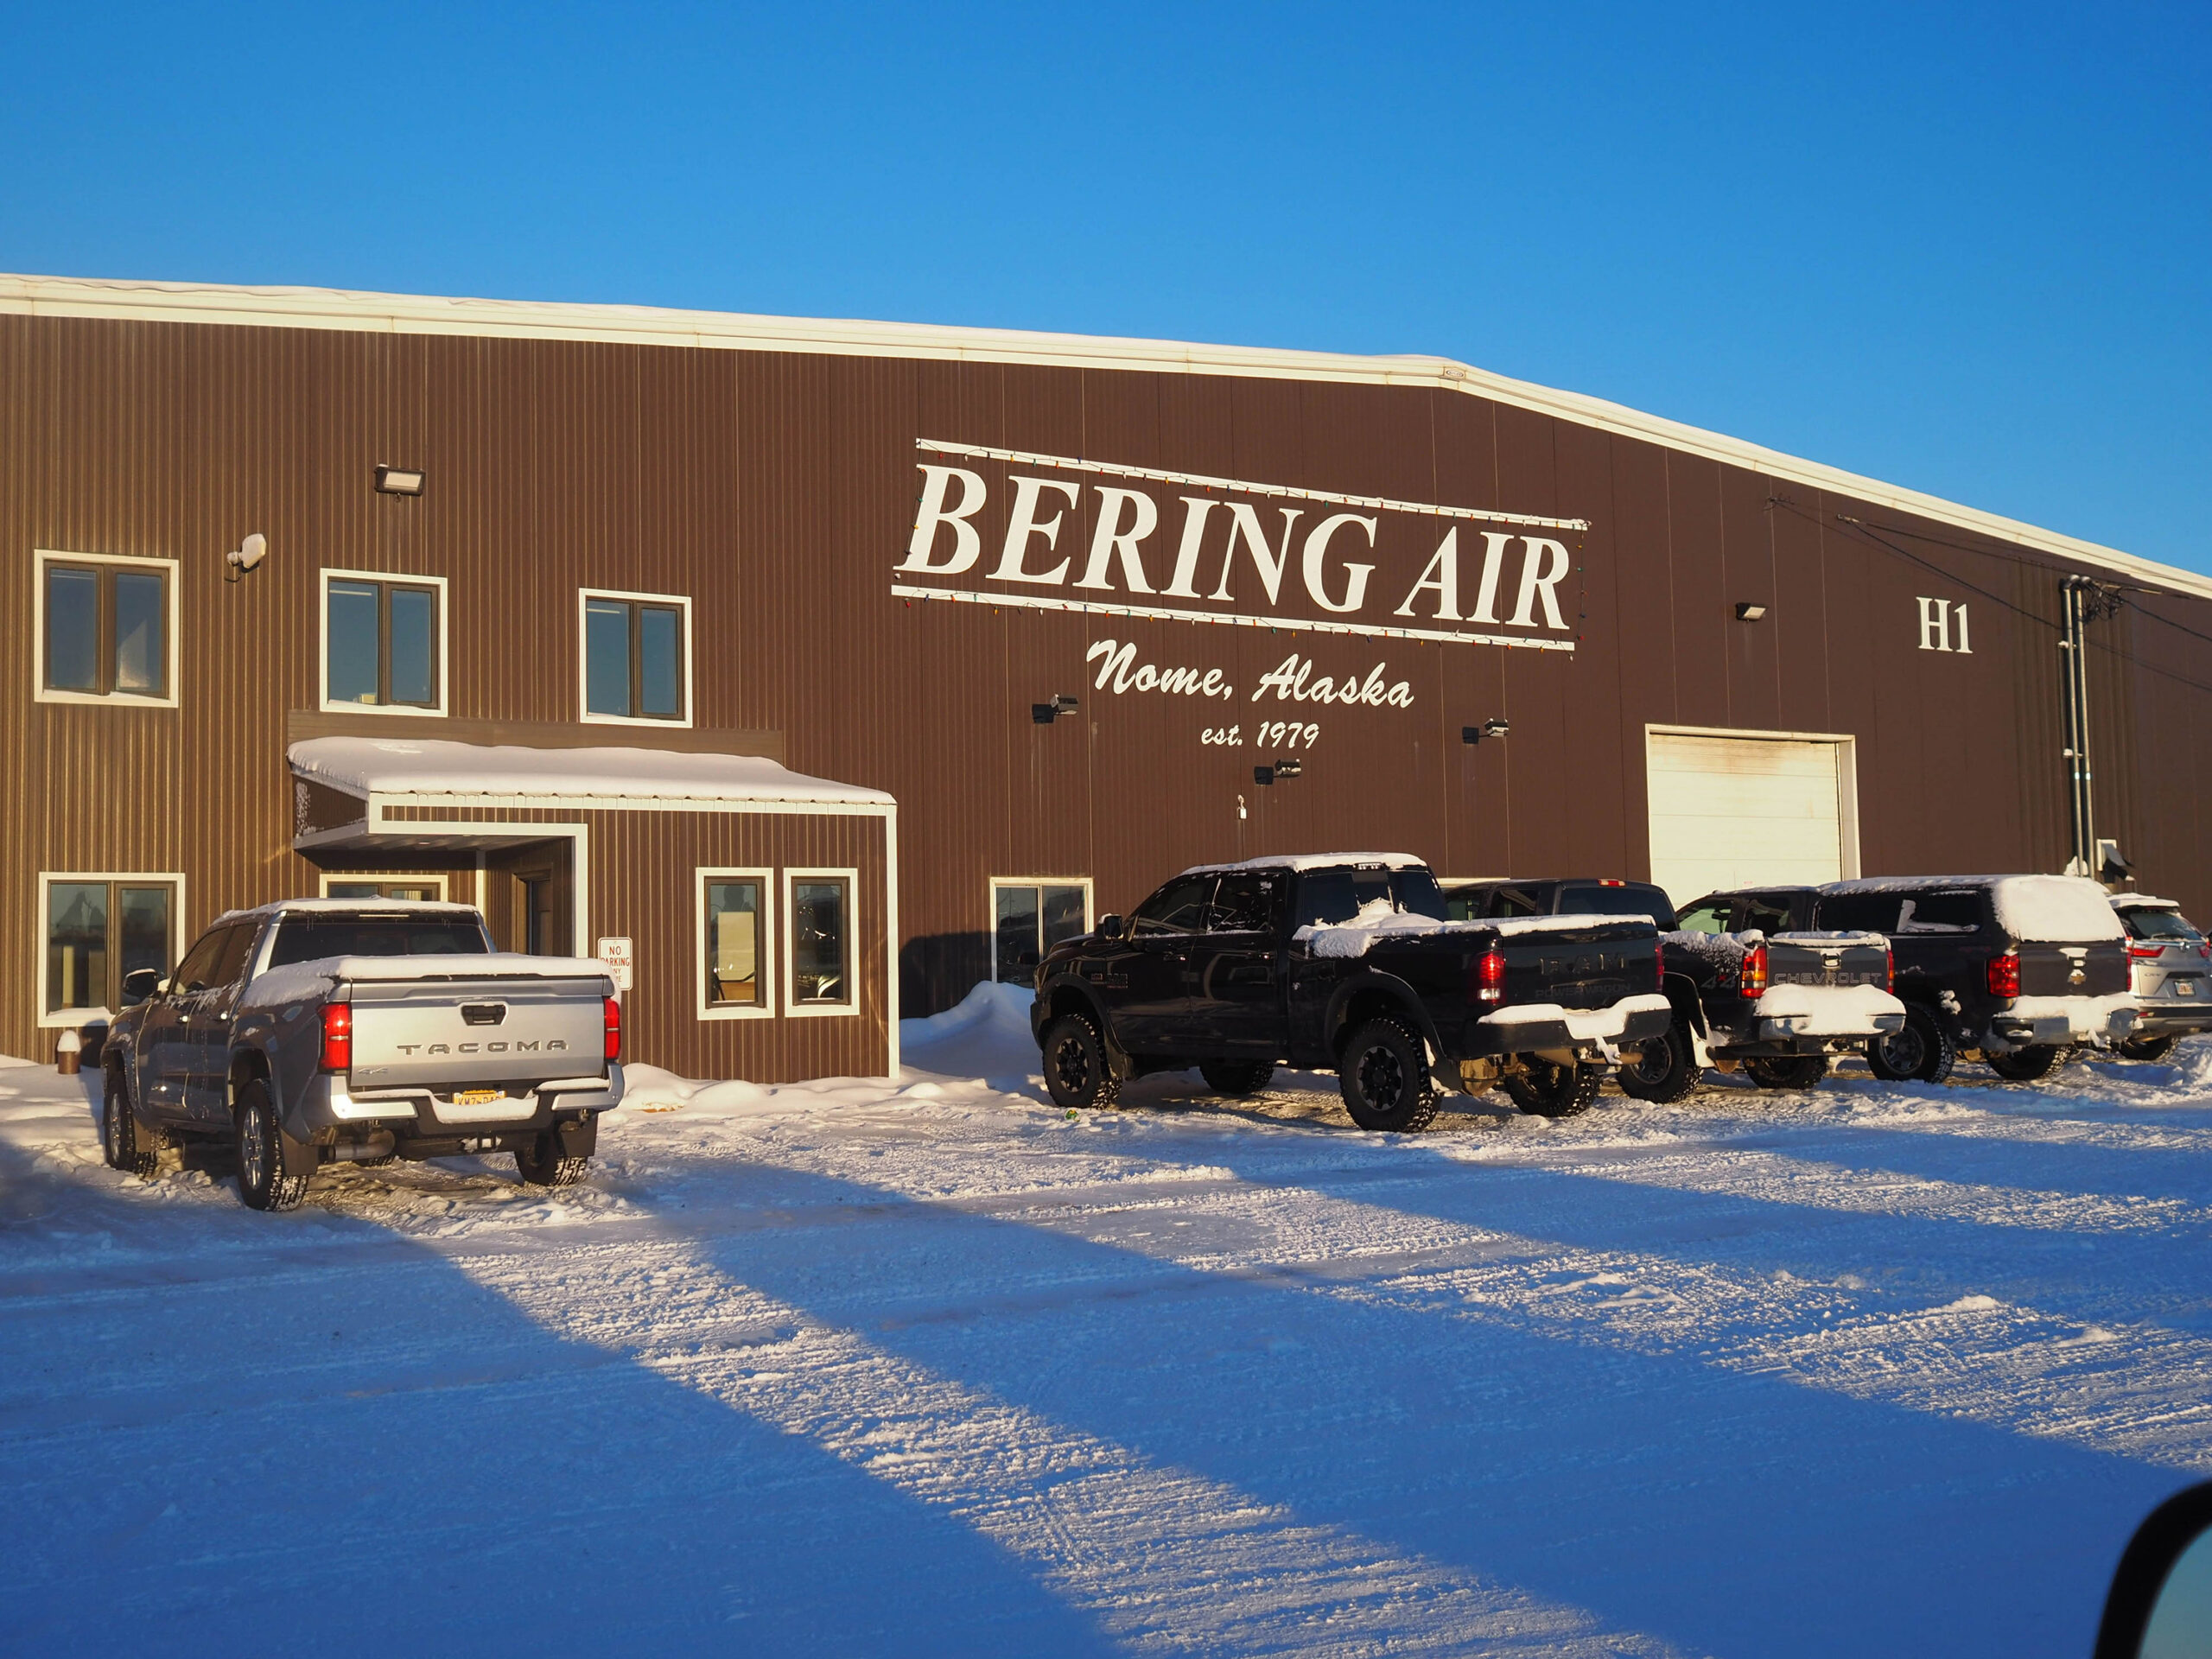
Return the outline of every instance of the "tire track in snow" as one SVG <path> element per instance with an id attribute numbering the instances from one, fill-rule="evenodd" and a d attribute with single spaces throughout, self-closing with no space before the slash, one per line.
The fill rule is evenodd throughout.
<path id="1" fill-rule="evenodd" d="M 463 1269 L 564 1338 L 615 1352 L 821 1447 L 927 1503 L 944 1507 L 1030 1567 L 1117 1637 L 1142 1650 L 1345 1655 L 1476 1652 L 1570 1659 L 1676 1652 L 1653 1637 L 1601 1630 L 1593 1617 L 1325 1524 L 1052 1421 L 877 1347 L 854 1332 L 729 1279 L 686 1244 L 564 1249 L 554 1272 L 543 1253 L 468 1260 Z"/>
<path id="2" fill-rule="evenodd" d="M 1521 1331 L 1680 1356 L 1746 1374 L 1779 1375 L 1811 1387 L 2180 1468 L 2212 1471 L 2212 1341 L 2147 1321 L 2081 1321 L 1971 1292 L 1939 1306 L 1897 1306 L 1901 1296 L 1846 1274 L 1827 1282 L 1639 1251 L 1593 1249 L 1419 1215 L 1310 1187 L 1246 1185 L 1192 1197 L 1185 1213 L 1207 1212 L 1242 1240 L 1232 1248 L 1181 1248 L 1165 1232 L 1129 1227 L 1124 1205 L 1104 1194 L 1095 1207 L 1062 1201 L 992 1213 L 1214 1274 L 1257 1276 L 1355 1303 L 1508 1322 Z"/>

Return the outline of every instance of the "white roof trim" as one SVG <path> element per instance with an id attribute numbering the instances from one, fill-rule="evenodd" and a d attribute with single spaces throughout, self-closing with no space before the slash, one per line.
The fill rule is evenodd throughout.
<path id="1" fill-rule="evenodd" d="M 766 758 L 608 747 L 554 749 L 479 745 L 434 739 L 329 736 L 291 744 L 289 762 L 296 776 L 359 796 L 463 798 L 470 802 L 554 797 L 612 806 L 664 801 L 766 806 L 889 807 L 894 801 L 887 792 L 798 774 Z"/>
<path id="2" fill-rule="evenodd" d="M 2212 579 L 2100 545 L 1592 397 L 1497 375 L 1446 359 L 1420 355 L 1358 355 L 947 326 L 786 318 L 636 306 L 413 296 L 302 287 L 256 287 L 0 275 L 0 314 L 566 340 L 1241 376 L 1411 386 L 1442 386 L 1836 493 L 2201 597 L 2212 598 Z"/>

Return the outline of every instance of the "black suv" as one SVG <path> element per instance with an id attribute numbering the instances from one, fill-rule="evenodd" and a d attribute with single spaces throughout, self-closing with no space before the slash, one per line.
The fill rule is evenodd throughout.
<path id="1" fill-rule="evenodd" d="M 1417 858 L 1340 853 L 1186 869 L 1142 902 L 1127 920 L 1104 916 L 1095 932 L 1053 947 L 1039 966 L 1032 1020 L 1052 1097 L 1070 1109 L 1108 1104 L 1128 1077 L 1195 1065 L 1216 1090 L 1242 1096 L 1263 1086 L 1278 1062 L 1338 1071 L 1348 1110 L 1363 1128 L 1422 1128 L 1439 1107 L 1434 1083 L 1478 1094 L 1500 1083 L 1523 1109 L 1555 1116 L 1586 1109 L 1622 1056 L 1669 1033 L 1672 1011 L 1660 990 L 1656 932 L 1649 918 L 1592 916 L 1452 923 L 1434 876 Z"/>
<path id="2" fill-rule="evenodd" d="M 1887 943 L 1878 935 L 1792 932 L 1787 913 L 1728 904 L 1722 895 L 1700 900 L 1678 916 L 1666 892 L 1653 884 L 1611 878 L 1491 880 L 1448 887 L 1446 908 L 1453 916 L 1510 916 L 1591 911 L 1649 916 L 1661 933 L 1665 990 L 1676 1012 L 1669 1042 L 1649 1044 L 1619 1071 L 1618 1084 L 1630 1096 L 1662 1103 L 1683 1098 L 1697 1086 L 1707 1066 L 1742 1071 L 1762 1088 L 1805 1090 L 1822 1080 L 1835 1053 L 1865 1051 L 1871 1041 L 1902 1029 L 1906 1011 L 1890 993 L 1891 972 Z"/>
<path id="3" fill-rule="evenodd" d="M 1792 928 L 1880 932 L 1887 937 L 1895 958 L 1895 994 L 1906 1006 L 1904 1027 L 1868 1046 L 1870 1068 L 1885 1080 L 1942 1081 L 1961 1054 L 1977 1055 L 2008 1080 L 2034 1082 L 2076 1046 L 2122 1045 L 2137 1026 L 2125 933 L 2101 887 L 2084 879 L 2045 875 L 1883 878 L 1807 887 L 1746 889 L 1700 902 L 1732 902 L 1755 926 L 1778 918 Z"/>

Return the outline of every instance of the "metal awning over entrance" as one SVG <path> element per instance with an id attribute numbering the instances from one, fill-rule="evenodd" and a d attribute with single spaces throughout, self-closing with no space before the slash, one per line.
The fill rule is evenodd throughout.
<path id="1" fill-rule="evenodd" d="M 295 785 L 295 846 L 302 850 L 505 847 L 543 835 L 542 814 L 613 810 L 884 814 L 895 804 L 886 791 L 804 775 L 762 756 L 672 752 L 623 747 L 546 748 L 395 737 L 326 736 L 296 741 L 287 753 Z"/>

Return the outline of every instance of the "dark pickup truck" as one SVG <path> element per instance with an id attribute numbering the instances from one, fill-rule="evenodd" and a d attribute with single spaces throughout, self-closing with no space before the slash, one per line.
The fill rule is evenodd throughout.
<path id="1" fill-rule="evenodd" d="M 1741 1070 L 1757 1084 L 1773 1089 L 1809 1089 L 1825 1077 L 1834 1054 L 1857 1052 L 1904 1027 L 1907 1012 L 1891 993 L 1891 963 L 1886 940 L 1880 934 L 1792 930 L 1786 912 L 1727 902 L 1724 895 L 1700 900 L 1678 916 L 1666 892 L 1652 884 L 1608 877 L 1486 881 L 1455 885 L 1446 890 L 1447 908 L 1453 916 L 1513 916 L 1594 910 L 1648 916 L 1660 931 L 1665 990 L 1676 1014 L 1668 1042 L 1649 1044 L 1621 1070 L 1618 1084 L 1630 1096 L 1662 1103 L 1680 1100 L 1695 1089 L 1706 1069 Z"/>
<path id="2" fill-rule="evenodd" d="M 1414 1130 L 1427 1125 L 1440 1105 L 1437 1084 L 1476 1095 L 1500 1084 L 1524 1111 L 1561 1116 L 1586 1109 L 1622 1057 L 1667 1035 L 1673 1013 L 1660 988 L 1656 931 L 1647 917 L 1582 916 L 1452 923 L 1433 873 L 1419 860 L 1400 855 L 1342 854 L 1262 859 L 1183 871 L 1123 918 L 1104 916 L 1095 931 L 1055 946 L 1039 965 L 1032 1019 L 1053 1100 L 1072 1109 L 1110 1103 L 1127 1077 L 1196 1065 L 1213 1089 L 1236 1096 L 1262 1088 L 1278 1064 L 1337 1071 L 1351 1116 L 1366 1129 Z"/>
<path id="3" fill-rule="evenodd" d="M 1977 1055 L 2009 1081 L 2038 1080 L 2076 1046 L 2119 1046 L 2133 1035 L 2140 1017 L 2132 992 L 2126 935 L 2103 889 L 2086 878 L 2030 875 L 1867 879 L 1808 887 L 1749 889 L 1700 902 L 1740 901 L 1785 917 L 1794 927 L 1879 932 L 1887 938 L 1895 958 L 1895 990 L 1908 1015 L 1903 1029 L 1869 1044 L 1870 1069 L 1885 1080 L 1942 1081 L 1961 1054 Z"/>

